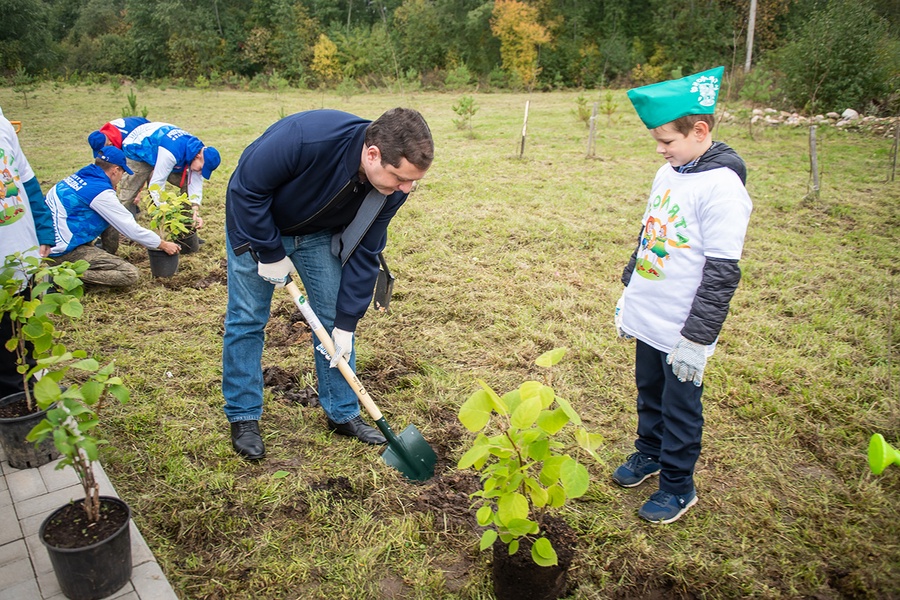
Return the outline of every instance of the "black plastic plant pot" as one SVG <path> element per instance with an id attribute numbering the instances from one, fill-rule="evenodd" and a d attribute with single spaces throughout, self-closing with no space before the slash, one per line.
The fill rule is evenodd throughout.
<path id="1" fill-rule="evenodd" d="M 47 549 L 57 580 L 64 595 L 71 600 L 98 600 L 111 595 L 124 586 L 131 579 L 132 565 L 130 525 L 130 509 L 126 503 L 120 499 L 108 496 L 100 496 L 102 516 L 104 505 L 117 506 L 125 511 L 126 517 L 123 524 L 106 538 L 82 547 L 74 548 L 60 548 L 48 543 L 45 538 L 48 532 L 59 520 L 62 513 L 74 506 L 79 511 L 83 511 L 81 500 L 59 508 L 48 516 L 43 522 L 39 531 L 39 538 Z"/>
<path id="2" fill-rule="evenodd" d="M 43 420 L 47 411 L 42 410 L 18 417 L 8 418 L 0 418 L 0 441 L 10 466 L 17 469 L 25 469 L 39 467 L 50 462 L 59 456 L 51 437 L 49 437 L 37 445 L 25 439 L 33 427 Z M 0 399 L 0 408 L 24 400 L 25 396 L 24 392 L 19 392 Z"/>
<path id="3" fill-rule="evenodd" d="M 176 242 L 181 248 L 181 254 L 187 254 L 199 252 L 200 247 L 199 236 L 196 230 L 194 230 L 177 239 Z"/>
<path id="4" fill-rule="evenodd" d="M 157 249 L 152 249 L 148 248 L 148 253 L 151 273 L 154 277 L 161 278 L 171 277 L 176 273 L 179 263 L 179 254 L 168 255 L 165 251 Z"/>

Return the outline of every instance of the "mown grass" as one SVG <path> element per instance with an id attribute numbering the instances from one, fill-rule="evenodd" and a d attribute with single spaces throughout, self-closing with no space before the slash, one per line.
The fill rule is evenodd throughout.
<path id="1" fill-rule="evenodd" d="M 873 477 L 866 464 L 866 444 L 874 431 L 900 445 L 897 291 L 900 183 L 886 181 L 891 140 L 824 127 L 818 131 L 822 186 L 819 199 L 809 197 L 807 130 L 756 129 L 752 138 L 746 123 L 720 124 L 716 136 L 736 148 L 748 162 L 754 211 L 742 261 L 744 276 L 706 376 L 704 449 L 696 473 L 700 502 L 678 523 L 661 528 L 641 522 L 635 512 L 653 488 L 623 490 L 610 483 L 609 473 L 631 450 L 635 427 L 632 343 L 616 340 L 610 314 L 621 289 L 619 275 L 632 250 L 651 177 L 661 162 L 621 92 L 615 123 L 601 118 L 595 158 L 585 159 L 588 129 L 573 116 L 577 94 L 475 94 L 474 138 L 453 126 L 455 95 L 374 93 L 345 99 L 313 92 L 256 93 L 142 88 L 137 97 L 152 119 L 174 122 L 220 149 L 224 161 L 205 189 L 206 244 L 199 254 L 186 256 L 172 281 L 150 279 L 143 248 L 125 244 L 121 250 L 145 273 L 138 287 L 122 293 L 89 292 L 85 317 L 72 329 L 69 340 L 117 363 L 132 392 L 132 403 L 105 410 L 103 464 L 180 597 L 187 599 L 280 598 L 491 598 L 489 555 L 476 550 L 479 533 L 465 513 L 464 476 L 453 469 L 471 436 L 455 420 L 455 413 L 481 377 L 501 391 L 540 375 L 531 363 L 542 351 L 565 345 L 569 352 L 554 374 L 554 385 L 605 439 L 588 494 L 563 512 L 580 536 L 571 598 L 643 597 L 900 598 L 900 466 Z M 262 426 L 270 456 L 261 464 L 247 464 L 233 455 L 222 410 L 220 354 L 224 305 L 224 188 L 242 150 L 280 115 L 325 105 L 373 118 L 394 105 L 412 106 L 424 112 L 438 145 L 434 166 L 392 224 L 386 256 L 397 278 L 390 314 L 370 312 L 358 329 L 359 374 L 396 430 L 414 422 L 441 455 L 433 481 L 411 484 L 364 446 L 328 435 L 320 408 L 284 402 L 268 389 Z M 77 88 L 43 85 L 27 99 L 0 89 L 0 105 L 8 118 L 24 121 L 20 139 L 45 189 L 89 161 L 86 133 L 122 112 L 126 93 L 105 87 Z M 263 365 L 295 374 L 300 387 L 313 380 L 309 341 L 286 294 L 275 301 Z M 517 157 L 526 99 L 531 101 L 524 158 Z M 424 498 L 441 501 L 443 510 L 422 510 Z"/>

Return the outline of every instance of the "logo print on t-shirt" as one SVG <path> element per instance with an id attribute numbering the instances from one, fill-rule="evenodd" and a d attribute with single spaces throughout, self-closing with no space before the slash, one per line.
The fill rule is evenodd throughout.
<path id="1" fill-rule="evenodd" d="M 17 170 L 11 163 L 11 158 L 4 150 L 0 148 L 0 226 L 10 225 L 24 216 L 26 212 L 23 201 L 19 197 L 19 178 Z"/>
<path id="2" fill-rule="evenodd" d="M 665 280 L 665 270 L 666 262 L 672 258 L 668 248 L 682 249 L 689 248 L 687 237 L 673 230 L 677 227 L 684 227 L 686 223 L 683 217 L 679 216 L 679 208 L 677 204 L 670 207 L 670 189 L 661 198 L 657 196 L 651 199 L 649 207 L 652 211 L 647 218 L 641 239 L 636 265 L 636 270 L 638 274 L 647 279 L 654 280 Z"/>

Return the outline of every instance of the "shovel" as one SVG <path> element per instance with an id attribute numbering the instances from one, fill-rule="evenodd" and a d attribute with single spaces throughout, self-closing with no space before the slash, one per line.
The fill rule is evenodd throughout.
<path id="1" fill-rule="evenodd" d="M 387 440 L 388 446 L 381 455 L 384 461 L 410 479 L 424 481 L 433 477 L 437 457 L 435 453 L 416 427 L 411 424 L 398 436 L 393 432 L 380 411 L 345 359 L 341 358 L 337 367 L 357 396 L 360 402 Z M 333 355 L 334 347 L 332 339 L 295 283 L 291 281 L 285 285 L 293 300 L 328 355 Z"/>
<path id="2" fill-rule="evenodd" d="M 381 266 L 377 277 L 374 295 L 374 308 L 383 312 L 388 310 L 393 290 L 395 277 L 390 271 L 382 252 L 377 255 Z"/>

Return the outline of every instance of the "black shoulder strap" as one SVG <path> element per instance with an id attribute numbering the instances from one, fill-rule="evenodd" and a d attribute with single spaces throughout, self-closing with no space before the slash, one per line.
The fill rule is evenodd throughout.
<path id="1" fill-rule="evenodd" d="M 368 192 L 354 218 L 342 231 L 335 234 L 332 238 L 332 254 L 341 258 L 342 265 L 346 264 L 349 257 L 356 248 L 382 209 L 386 201 L 386 196 L 373 189 Z"/>

